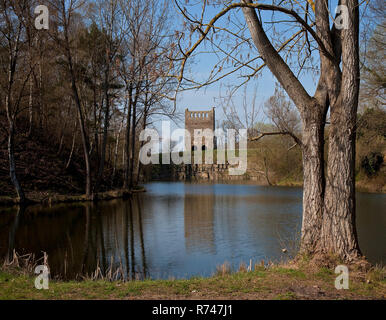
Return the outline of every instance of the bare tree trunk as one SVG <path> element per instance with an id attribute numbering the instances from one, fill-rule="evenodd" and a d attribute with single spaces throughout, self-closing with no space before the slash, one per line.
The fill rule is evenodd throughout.
<path id="1" fill-rule="evenodd" d="M 273 185 L 272 184 L 269 179 L 268 168 L 267 160 L 265 156 L 264 155 L 264 160 L 263 158 L 264 164 L 264 170 L 265 168 L 264 173 L 265 177 L 269 186 Z"/>
<path id="2" fill-rule="evenodd" d="M 134 181 L 133 180 L 134 171 L 135 159 L 135 149 L 136 131 L 136 103 L 137 102 L 133 103 L 132 125 L 131 130 L 132 130 L 131 137 L 131 156 L 130 163 L 131 161 L 130 168 L 129 188 L 130 190 L 133 186 Z"/>
<path id="3" fill-rule="evenodd" d="M 148 86 L 147 84 L 147 89 L 144 106 L 143 121 L 142 130 L 144 130 L 146 129 L 148 113 Z M 136 175 L 135 184 L 138 185 L 141 171 L 141 162 L 139 157 L 138 156 L 137 165 L 137 170 Z M 144 141 L 141 141 L 140 146 L 139 148 L 141 149 L 143 147 L 144 143 Z"/>
<path id="4" fill-rule="evenodd" d="M 135 152 L 136 132 L 137 121 L 136 116 L 136 109 L 138 100 L 140 93 L 141 80 L 138 80 L 135 90 L 135 96 L 134 100 L 132 104 L 133 109 L 132 112 L 132 132 L 131 137 L 132 141 L 131 146 L 131 158 L 130 173 L 129 188 L 131 189 L 133 186 L 135 181 L 134 180 L 135 160 Z"/>
<path id="5" fill-rule="evenodd" d="M 15 127 L 15 123 L 18 112 L 20 102 L 24 87 L 29 78 L 30 74 L 28 76 L 21 87 L 18 98 L 14 101 L 12 100 L 15 81 L 16 67 L 18 63 L 20 44 L 20 38 L 23 26 L 21 21 L 19 20 L 16 33 L 11 36 L 15 38 L 13 43 L 9 38 L 8 57 L 9 59 L 7 69 L 7 83 L 5 101 L 5 109 L 9 125 L 8 132 L 8 152 L 10 173 L 10 177 L 18 197 L 20 203 L 26 202 L 25 195 L 17 176 L 16 171 L 16 166 L 14 150 Z M 6 19 L 6 25 L 9 29 L 13 29 L 8 19 Z"/>
<path id="6" fill-rule="evenodd" d="M 86 196 L 91 196 L 91 167 L 89 149 L 89 142 L 85 127 L 85 123 L 83 114 L 80 100 L 76 83 L 76 78 L 75 73 L 73 68 L 72 57 L 70 46 L 70 42 L 68 36 L 68 20 L 64 24 L 65 48 L 67 59 L 68 66 L 71 79 L 71 88 L 73 93 L 75 104 L 77 108 L 78 112 L 78 117 L 82 140 L 83 150 L 85 162 L 86 172 L 86 189 L 85 187 Z M 66 17 L 65 7 L 63 3 L 62 13 L 63 17 Z"/>
<path id="7" fill-rule="evenodd" d="M 355 221 L 355 135 L 355 128 L 351 127 L 350 132 L 340 129 L 346 127 L 337 125 L 339 122 L 347 120 L 348 116 L 343 112 L 339 112 L 340 119 L 332 120 L 336 123 L 331 127 L 331 132 L 329 138 L 329 145 L 328 170 L 322 234 L 321 250 L 325 253 L 332 253 L 347 261 L 355 260 L 361 254 L 358 243 Z"/>
<path id="8" fill-rule="evenodd" d="M 43 127 L 43 116 L 44 112 L 43 99 L 43 89 L 42 70 L 42 52 L 40 53 L 39 68 L 39 130 L 42 131 Z"/>
<path id="9" fill-rule="evenodd" d="M 128 90 L 129 97 L 128 98 L 129 100 L 127 118 L 126 123 L 126 127 L 125 148 L 125 152 L 124 152 L 126 156 L 125 167 L 125 171 L 124 188 L 129 188 L 130 184 L 129 180 L 130 168 L 130 137 L 131 123 L 132 103 L 132 93 L 133 87 L 132 89 L 132 84 L 130 84 Z"/>
<path id="10" fill-rule="evenodd" d="M 303 172 L 303 212 L 302 221 L 301 244 L 301 252 L 312 254 L 315 252 L 320 236 L 323 212 L 324 194 L 325 181 L 324 178 L 324 121 L 322 113 L 318 115 L 316 110 L 310 109 L 308 117 L 303 123 L 302 146 Z"/>
<path id="11" fill-rule="evenodd" d="M 91 196 L 91 168 L 89 150 L 89 144 L 88 139 L 85 128 L 84 119 L 79 98 L 77 89 L 75 81 L 75 76 L 72 70 L 72 65 L 71 68 L 72 85 L 71 85 L 74 96 L 75 101 L 78 111 L 78 116 L 79 124 L 81 131 L 83 150 L 85 160 L 86 174 L 86 186 L 85 191 L 87 196 Z"/>
<path id="12" fill-rule="evenodd" d="M 99 151 L 99 147 L 98 128 L 97 107 L 96 96 L 96 87 L 94 83 L 93 90 L 93 103 L 94 129 L 94 137 L 95 153 L 97 157 L 97 162 L 99 168 L 99 162 L 100 156 Z"/>
<path id="13" fill-rule="evenodd" d="M 75 121 L 75 127 L 73 135 L 72 146 L 68 160 L 66 164 L 65 169 L 69 169 L 68 168 L 71 162 L 73 154 L 75 147 L 76 136 L 77 126 L 77 121 Z"/>
<path id="14" fill-rule="evenodd" d="M 357 0 L 342 0 L 342 5 L 348 6 L 348 20 L 349 24 L 347 29 L 342 30 L 341 44 L 342 54 L 342 77 L 340 90 L 338 98 L 331 103 L 331 124 L 329 140 L 329 152 L 327 170 L 326 192 L 320 250 L 327 254 L 331 253 L 346 261 L 353 261 L 361 256 L 357 236 L 355 220 L 356 213 L 355 206 L 355 150 L 356 128 L 360 73 L 359 64 L 359 9 Z"/>
<path id="15" fill-rule="evenodd" d="M 106 149 L 108 134 L 109 123 L 110 109 L 110 98 L 108 92 L 108 78 L 107 80 L 108 75 L 106 73 L 105 90 L 105 100 L 106 102 L 104 118 L 104 127 L 102 145 L 101 156 L 99 168 L 97 178 L 94 189 L 95 192 L 98 192 L 99 187 L 103 174 L 105 162 L 106 153 Z"/>
<path id="16" fill-rule="evenodd" d="M 70 103 L 67 113 L 67 117 L 66 115 L 63 126 L 61 130 L 60 139 L 59 147 L 57 153 L 57 155 L 60 155 L 61 151 L 62 152 L 64 136 L 65 134 L 65 129 L 66 131 L 69 116 L 71 109 L 72 103 L 71 101 L 71 105 Z"/>
<path id="17" fill-rule="evenodd" d="M 10 174 L 11 180 L 15 188 L 20 203 L 24 203 L 26 200 L 24 192 L 21 186 L 17 177 L 16 170 L 16 164 L 14 154 L 14 124 L 12 120 L 9 124 L 8 148 L 9 162 L 10 170 Z"/>
<path id="18" fill-rule="evenodd" d="M 30 137 L 32 133 L 33 129 L 33 81 L 32 76 L 29 80 L 29 101 L 28 105 L 29 113 L 29 126 L 28 137 Z"/>
<path id="19" fill-rule="evenodd" d="M 323 198 L 324 194 L 323 171 L 323 154 L 321 151 L 323 148 L 323 133 L 324 123 L 322 107 L 318 104 L 314 98 L 310 97 L 300 82 L 295 76 L 283 59 L 272 45 L 268 38 L 256 13 L 255 9 L 251 8 L 242 8 L 252 38 L 260 54 L 273 74 L 284 88 L 291 99 L 299 110 L 303 121 L 303 140 L 298 144 L 302 145 L 303 151 L 304 180 L 303 197 L 303 210 L 302 241 L 301 246 L 303 250 L 312 253 L 320 237 L 321 218 L 323 213 Z M 244 0 L 245 3 L 252 3 L 252 0 Z"/>
<path id="20" fill-rule="evenodd" d="M 137 160 L 137 165 L 135 177 L 135 185 L 138 185 L 140 181 L 140 177 L 142 166 L 141 162 L 139 158 L 139 156 Z M 141 149 L 144 144 L 143 140 L 140 144 L 139 149 Z"/>
<path id="21" fill-rule="evenodd" d="M 113 186 L 114 182 L 116 171 L 118 159 L 119 142 L 121 135 L 121 133 L 123 129 L 124 120 L 124 116 L 121 121 L 120 126 L 118 132 L 116 136 L 116 142 L 114 151 L 113 170 L 111 181 Z M 126 106 L 125 106 L 123 114 L 127 113 L 126 112 Z"/>

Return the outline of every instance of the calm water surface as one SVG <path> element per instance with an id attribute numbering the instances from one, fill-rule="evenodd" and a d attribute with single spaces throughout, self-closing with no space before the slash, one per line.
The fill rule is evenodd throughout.
<path id="1" fill-rule="evenodd" d="M 209 184 L 169 183 L 164 182 L 146 184 L 147 193 L 137 195 L 131 200 L 115 200 L 96 204 L 68 205 L 58 205 L 50 208 L 38 206 L 30 207 L 23 211 L 15 209 L 0 209 L 0 256 L 4 258 L 15 249 L 19 253 L 33 253 L 39 258 L 46 251 L 52 275 L 70 278 L 95 271 L 98 266 L 105 271 L 111 263 L 115 267 L 122 266 L 126 277 L 181 278 L 196 276 L 209 276 L 215 272 L 217 266 L 227 262 L 235 269 L 243 262 L 261 263 L 260 260 L 277 262 L 295 253 L 300 234 L 302 202 L 302 190 L 298 188 L 274 187 L 234 184 Z M 357 193 L 357 224 L 360 247 L 372 263 L 384 264 L 386 260 L 386 195 Z M 285 248 L 289 251 L 284 254 L 281 248 Z"/>

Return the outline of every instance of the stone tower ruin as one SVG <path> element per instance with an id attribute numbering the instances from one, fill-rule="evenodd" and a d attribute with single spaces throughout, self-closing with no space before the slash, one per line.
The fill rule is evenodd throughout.
<path id="1" fill-rule="evenodd" d="M 197 150 L 197 146 L 199 145 L 199 141 L 194 141 L 194 130 L 198 130 L 199 135 L 203 130 L 207 129 L 211 129 L 214 133 L 215 127 L 215 112 L 214 107 L 209 111 L 189 111 L 187 108 L 185 111 L 185 128 L 190 134 L 191 139 L 189 145 L 189 139 L 185 138 L 185 150 L 189 150 L 193 151 Z M 202 150 L 208 149 L 204 138 L 202 142 Z M 216 140 L 214 136 L 213 141 L 213 148 L 216 149 Z"/>

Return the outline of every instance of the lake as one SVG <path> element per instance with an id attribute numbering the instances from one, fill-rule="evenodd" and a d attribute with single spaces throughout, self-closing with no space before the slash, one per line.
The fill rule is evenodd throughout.
<path id="1" fill-rule="evenodd" d="M 146 184 L 147 192 L 126 200 L 121 199 L 96 203 L 78 204 L 61 204 L 50 207 L 32 206 L 22 211 L 16 208 L 0 209 L 0 256 L 4 258 L 15 250 L 20 254 L 34 253 L 37 258 L 41 257 L 43 251 L 47 253 L 51 276 L 69 279 L 77 278 L 81 275 L 90 274 L 99 268 L 105 272 L 111 266 L 122 271 L 125 278 L 188 278 L 194 276 L 211 276 L 218 266 L 227 263 L 236 270 L 242 262 L 246 264 L 277 262 L 288 259 L 296 253 L 300 236 L 302 201 L 302 188 L 274 187 L 238 184 L 200 184 L 177 182 L 155 182 Z M 386 260 L 386 194 L 357 193 L 357 227 L 360 246 L 366 257 L 373 263 L 384 264 Z"/>

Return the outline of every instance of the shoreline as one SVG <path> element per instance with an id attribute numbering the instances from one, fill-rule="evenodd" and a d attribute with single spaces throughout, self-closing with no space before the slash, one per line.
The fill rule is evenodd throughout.
<path id="1" fill-rule="evenodd" d="M 279 264 L 266 267 L 256 264 L 252 270 L 240 266 L 239 271 L 231 273 L 227 272 L 220 268 L 216 274 L 210 277 L 195 277 L 188 279 L 152 280 L 136 280 L 126 281 L 101 279 L 97 280 L 86 279 L 78 281 L 49 280 L 49 290 L 37 290 L 33 285 L 36 276 L 15 267 L 0 267 L 0 299 L 14 300 L 21 299 L 38 299 L 42 300 L 51 299 L 69 299 L 82 300 L 105 299 L 109 300 L 122 299 L 139 300 L 194 299 L 209 300 L 213 299 L 230 300 L 236 299 L 271 300 L 318 300 L 322 299 L 335 300 L 386 300 L 385 269 L 374 268 L 366 272 L 359 271 L 354 266 L 350 267 L 349 290 L 337 290 L 334 285 L 336 276 L 332 268 L 322 267 L 316 268 L 303 263 L 288 263 L 284 265 Z"/>
<path id="2" fill-rule="evenodd" d="M 125 199 L 129 197 L 133 194 L 146 192 L 146 188 L 142 186 L 138 189 L 134 189 L 130 190 L 120 189 L 96 193 L 89 197 L 83 194 L 77 195 L 51 193 L 47 191 L 41 191 L 32 193 L 32 196 L 27 197 L 26 206 L 39 204 L 46 205 L 50 205 L 60 203 L 69 203 L 99 201 L 118 199 Z M 279 187 L 302 188 L 304 183 L 295 181 L 293 182 L 279 183 L 270 185 L 265 183 L 260 183 L 256 181 L 243 179 L 221 180 L 211 180 L 197 179 L 195 180 L 155 180 L 149 181 L 146 183 L 161 182 L 179 182 L 208 185 L 211 184 L 229 184 L 248 185 L 268 187 Z M 359 182 L 356 186 L 356 192 L 375 194 L 386 194 L 386 189 L 384 185 L 381 189 L 363 185 Z M 0 206 L 12 206 L 20 204 L 17 198 L 9 196 L 0 196 Z"/>
<path id="3" fill-rule="evenodd" d="M 44 194 L 47 192 L 37 192 L 27 196 L 27 201 L 23 205 L 27 206 L 32 205 L 40 204 L 45 205 L 49 205 L 61 203 L 93 202 L 109 200 L 118 199 L 126 199 L 134 194 L 139 193 L 146 192 L 145 187 L 141 187 L 137 189 L 128 190 L 122 189 L 100 192 L 93 194 L 89 197 L 83 194 L 81 195 L 69 195 L 50 193 Z M 0 206 L 9 206 L 20 205 L 18 198 L 7 196 L 0 196 Z"/>
<path id="4" fill-rule="evenodd" d="M 248 185 L 268 187 L 282 187 L 299 188 L 303 188 L 303 183 L 298 181 L 286 182 L 280 182 L 276 184 L 259 183 L 259 182 L 252 180 L 241 179 L 219 180 L 194 179 L 192 180 L 180 180 L 151 180 L 146 183 L 161 182 L 180 182 L 187 183 L 208 185 L 215 184 L 225 184 L 244 185 Z M 376 194 L 386 194 L 386 186 L 379 188 L 364 186 L 357 182 L 356 188 L 356 192 Z"/>

